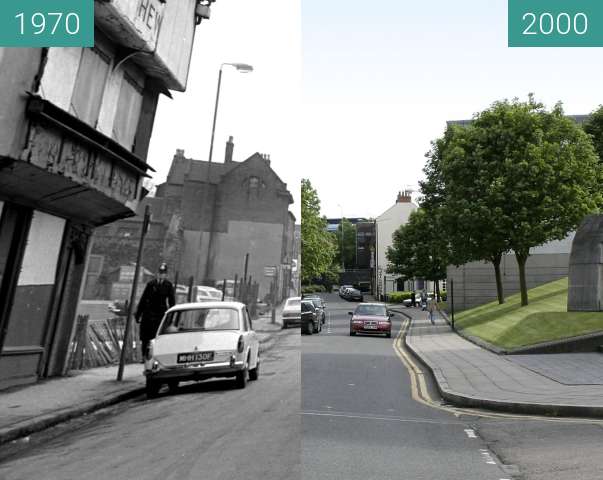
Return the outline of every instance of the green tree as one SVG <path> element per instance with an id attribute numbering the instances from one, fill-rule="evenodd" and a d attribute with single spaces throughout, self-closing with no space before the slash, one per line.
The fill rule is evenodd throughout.
<path id="1" fill-rule="evenodd" d="M 583 126 L 584 130 L 591 136 L 596 151 L 599 157 L 600 161 L 603 160 L 603 105 L 602 105 L 592 112 L 588 119 Z"/>
<path id="2" fill-rule="evenodd" d="M 326 229 L 326 219 L 320 215 L 320 200 L 316 191 L 312 186 L 308 179 L 302 179 L 301 188 L 302 197 L 301 214 L 301 239 L 302 261 L 302 282 L 307 283 L 327 272 L 334 261 L 336 249 L 331 236 Z"/>
<path id="3" fill-rule="evenodd" d="M 509 250 L 505 233 L 505 225 L 501 218 L 501 210 L 497 208 L 497 202 L 504 201 L 505 193 L 495 188 L 491 191 L 483 190 L 486 185 L 496 187 L 497 184 L 475 177 L 476 170 L 487 175 L 488 169 L 487 160 L 479 155 L 479 143 L 475 141 L 475 132 L 472 126 L 466 127 L 450 125 L 442 138 L 432 142 L 432 150 L 427 154 L 428 160 L 424 171 L 427 179 L 420 183 L 423 199 L 422 206 L 438 218 L 441 234 L 448 242 L 449 260 L 451 264 L 458 265 L 477 260 L 485 260 L 491 262 L 494 268 L 498 300 L 500 304 L 504 303 L 503 283 L 500 266 L 503 254 Z M 479 163 L 486 161 L 486 166 Z"/>
<path id="4" fill-rule="evenodd" d="M 514 250 L 518 264 L 522 305 L 527 305 L 528 301 L 525 267 L 531 248 L 553 240 L 563 239 L 576 228 L 585 215 L 596 210 L 602 201 L 600 183 L 603 178 L 602 170 L 590 138 L 575 122 L 565 117 L 560 103 L 549 112 L 530 95 L 527 103 L 516 100 L 496 102 L 488 109 L 477 115 L 471 125 L 454 137 L 443 153 L 439 167 L 444 187 L 444 210 L 448 219 L 447 228 L 453 220 L 458 227 L 452 229 L 451 242 L 455 246 L 453 250 L 478 255 L 487 244 L 492 241 L 500 251 Z M 458 248 L 459 236 L 464 230 L 466 241 Z M 479 231 L 486 232 L 488 243 L 483 234 L 475 236 Z"/>
<path id="5" fill-rule="evenodd" d="M 449 261 L 448 242 L 442 231 L 441 220 L 436 213 L 430 212 L 424 208 L 420 208 L 411 214 L 408 222 L 397 229 L 392 236 L 392 244 L 385 253 L 388 261 L 388 273 L 396 273 L 402 276 L 404 280 L 415 278 L 422 278 L 436 282 L 436 290 L 438 285 L 437 281 L 446 278 L 446 269 Z"/>
<path id="6" fill-rule="evenodd" d="M 340 265 L 343 259 L 343 266 L 349 268 L 355 268 L 356 264 L 356 227 L 347 219 L 343 218 L 338 228 L 336 233 L 334 233 L 334 241 L 337 247 L 335 262 L 339 262 Z M 342 256 L 342 242 L 343 244 L 343 257 Z M 343 243 L 342 241 L 342 228 L 343 230 Z"/>

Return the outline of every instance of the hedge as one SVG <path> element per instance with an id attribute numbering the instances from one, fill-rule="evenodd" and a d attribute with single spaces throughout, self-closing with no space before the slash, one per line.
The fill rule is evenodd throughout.
<path id="1" fill-rule="evenodd" d="M 402 291 L 404 292 L 392 292 L 388 294 L 387 295 L 387 301 L 391 303 L 401 303 L 405 300 L 411 298 L 411 292 L 407 291 Z"/>
<path id="2" fill-rule="evenodd" d="M 322 285 L 305 285 L 307 286 L 302 286 L 302 294 L 317 293 L 322 293 L 326 292 L 326 288 Z"/>

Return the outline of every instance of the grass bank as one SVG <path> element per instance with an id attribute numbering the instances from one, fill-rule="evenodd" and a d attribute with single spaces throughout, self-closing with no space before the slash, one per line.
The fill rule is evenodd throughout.
<path id="1" fill-rule="evenodd" d="M 504 304 L 499 305 L 497 301 L 455 314 L 455 325 L 467 334 L 479 337 L 492 344 L 507 350 L 542 342 L 556 340 L 603 330 L 603 312 L 567 312 L 567 298 L 568 286 L 567 277 L 529 290 L 529 306 L 520 307 L 520 293 L 509 296 Z"/>

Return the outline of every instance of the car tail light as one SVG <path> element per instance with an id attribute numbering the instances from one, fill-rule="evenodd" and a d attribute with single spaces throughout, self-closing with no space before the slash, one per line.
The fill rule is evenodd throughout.
<path id="1" fill-rule="evenodd" d="M 243 353 L 244 347 L 244 339 L 242 335 L 239 338 L 237 346 L 237 350 L 239 353 Z"/>
<path id="2" fill-rule="evenodd" d="M 391 323 L 387 321 L 379 321 L 379 325 L 383 326 L 387 326 Z"/>

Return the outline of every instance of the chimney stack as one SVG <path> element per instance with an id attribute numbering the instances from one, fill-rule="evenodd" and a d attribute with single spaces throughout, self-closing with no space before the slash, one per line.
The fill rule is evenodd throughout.
<path id="1" fill-rule="evenodd" d="M 227 142 L 226 141 L 225 156 L 225 163 L 231 163 L 233 160 L 233 148 L 234 150 L 233 136 L 229 136 L 229 138 Z"/>
<path id="2" fill-rule="evenodd" d="M 175 158 L 185 158 L 184 155 L 184 149 L 176 149 Z"/>
<path id="3" fill-rule="evenodd" d="M 411 203 L 411 191 L 404 190 L 406 191 L 399 192 L 396 201 L 396 203 Z"/>

